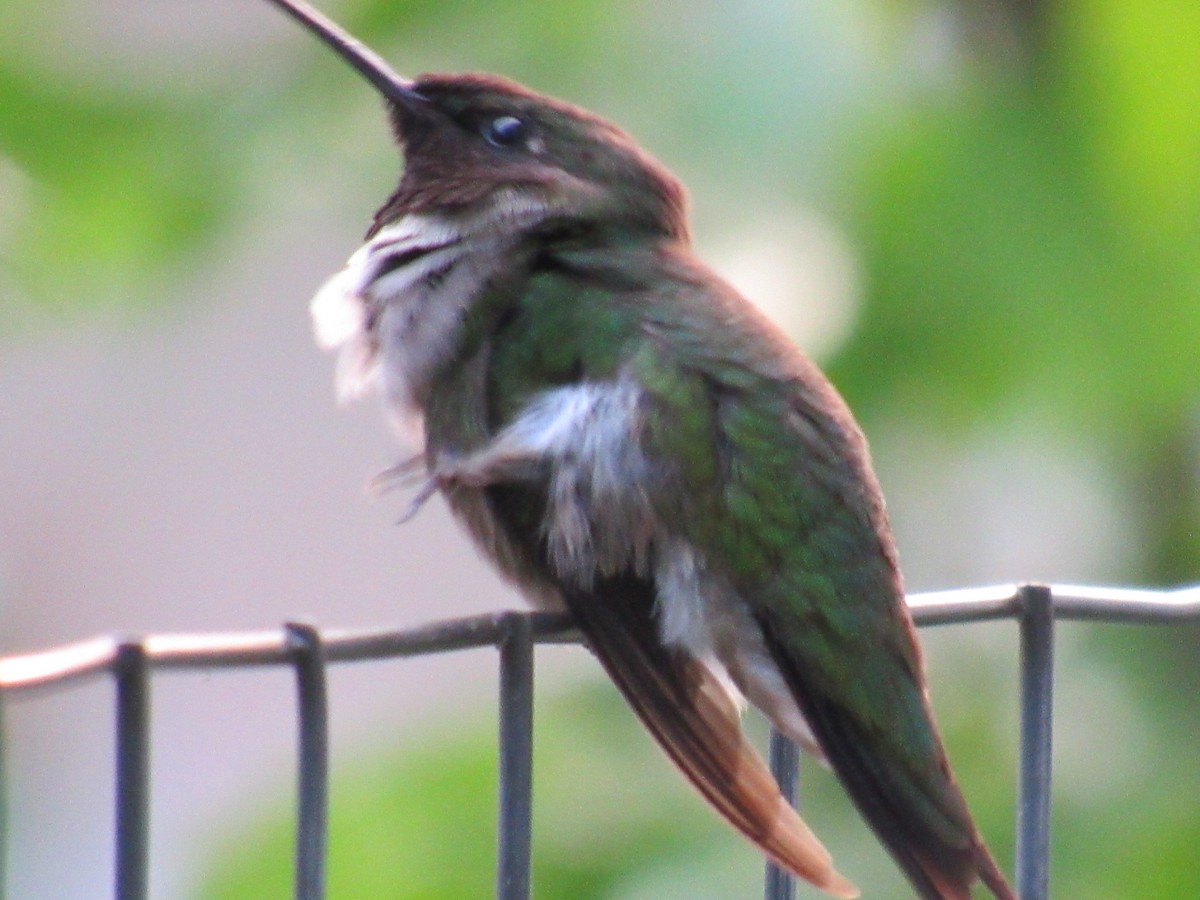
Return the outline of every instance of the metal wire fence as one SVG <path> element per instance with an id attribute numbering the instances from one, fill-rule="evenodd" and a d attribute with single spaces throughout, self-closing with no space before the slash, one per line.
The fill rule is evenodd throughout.
<path id="1" fill-rule="evenodd" d="M 503 612 L 400 630 L 319 630 L 309 625 L 289 624 L 277 631 L 212 634 L 161 634 L 137 638 L 103 637 L 40 652 L 0 658 L 0 699 L 105 675 L 115 684 L 115 899 L 141 900 L 147 896 L 150 747 L 150 691 L 153 674 L 162 670 L 289 666 L 294 670 L 298 713 L 298 770 L 294 894 L 297 900 L 320 900 L 324 897 L 328 831 L 328 705 L 326 674 L 328 665 L 352 661 L 407 657 L 493 646 L 499 654 L 499 818 L 497 831 L 496 896 L 502 900 L 525 900 L 531 893 L 531 821 L 534 681 L 534 644 L 578 641 L 568 617 L 541 613 Z M 1022 900 L 1043 900 L 1048 896 L 1054 627 L 1056 619 L 1136 623 L 1165 623 L 1200 619 L 1200 586 L 1166 592 L 1070 586 L 1009 585 L 913 595 L 908 600 L 916 621 L 923 626 L 1010 619 L 1018 622 L 1020 663 L 1020 741 L 1016 857 L 1016 886 Z M 799 772 L 796 746 L 775 733 L 771 734 L 770 765 L 786 794 L 794 799 Z M 788 874 L 768 865 L 765 880 L 766 900 L 788 900 L 795 888 Z M 6 822 L 0 822 L 0 862 L 5 859 Z M 0 773 L 3 777 L 3 734 L 0 730 Z M 0 897 L 3 893 L 4 873 L 0 867 Z"/>

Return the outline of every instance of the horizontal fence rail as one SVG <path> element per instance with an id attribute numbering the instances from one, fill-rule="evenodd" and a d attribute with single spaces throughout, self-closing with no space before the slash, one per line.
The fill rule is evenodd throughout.
<path id="1" fill-rule="evenodd" d="M 140 637 L 100 637 L 43 651 L 0 658 L 0 698 L 7 699 L 107 674 L 115 684 L 115 899 L 142 900 L 147 892 L 148 851 L 150 682 L 155 671 L 290 666 L 296 675 L 298 776 L 294 896 L 299 900 L 323 899 L 328 838 L 328 704 L 325 674 L 329 664 L 410 657 L 490 646 L 499 650 L 499 812 L 495 895 L 502 900 L 524 900 L 530 896 L 534 644 L 579 642 L 579 636 L 567 615 L 531 612 L 501 612 L 403 629 L 318 629 L 301 623 L 258 632 L 162 634 Z M 1015 619 L 1019 625 L 1021 718 L 1016 859 L 1017 890 L 1022 900 L 1044 900 L 1048 896 L 1054 623 L 1057 619 L 1150 624 L 1200 620 L 1200 586 L 1168 591 L 1032 584 L 1006 585 L 911 595 L 907 600 L 918 626 Z M 798 779 L 798 754 L 791 742 L 772 732 L 770 752 L 772 771 L 793 803 Z M 795 893 L 791 876 L 769 865 L 765 883 L 766 900 L 787 900 Z M 0 897 L 3 892 L 5 822 L 0 824 Z M 3 742 L 0 738 L 0 778 L 4 774 Z"/>

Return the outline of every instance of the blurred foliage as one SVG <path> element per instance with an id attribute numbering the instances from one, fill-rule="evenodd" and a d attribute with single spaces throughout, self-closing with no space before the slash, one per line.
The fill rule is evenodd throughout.
<path id="1" fill-rule="evenodd" d="M 611 690 L 590 687 L 538 705 L 537 718 L 534 881 L 539 897 L 577 898 L 639 895 L 630 886 L 642 878 L 661 878 L 663 868 L 693 885 L 696 874 L 671 863 L 702 847 L 722 852 L 721 826 L 673 775 Z M 419 747 L 355 764 L 334 776 L 329 871 L 330 897 L 416 898 L 484 897 L 493 889 L 497 784 L 495 733 L 480 717 L 448 728 L 433 728 Z M 221 858 L 227 862 L 201 895 L 212 900 L 290 897 L 292 830 L 287 818 L 278 814 L 237 829 Z M 717 876 L 732 888 L 738 873 L 751 878 L 759 863 L 748 850 Z M 673 897 L 698 896 L 687 892 L 672 892 Z"/>
<path id="2" fill-rule="evenodd" d="M 1094 3 L 1052 5 L 1039 40 L 1030 42 L 1031 58 L 967 70 L 955 91 L 919 99 L 861 136 L 856 169 L 848 181 L 855 208 L 850 219 L 866 270 L 868 307 L 850 343 L 833 367 L 836 379 L 863 415 L 898 405 L 918 409 L 941 427 L 962 428 L 1036 408 L 1041 422 L 1087 435 L 1126 472 L 1147 539 L 1140 578 L 1167 584 L 1194 578 L 1199 557 L 1196 425 L 1200 396 L 1195 360 L 1200 327 L 1200 121 L 1198 117 L 1200 8 L 1187 6 L 1168 16 L 1159 4 Z"/>
<path id="3" fill-rule="evenodd" d="M 733 834 L 681 780 L 609 685 L 592 685 L 539 700 L 536 715 L 533 878 L 537 897 L 570 900 L 605 898 L 704 900 L 748 895 L 761 884 L 764 863 L 753 848 Z M 417 747 L 391 753 L 374 750 L 366 760 L 353 753 L 333 778 L 329 892 L 330 898 L 369 897 L 387 900 L 483 897 L 492 893 L 496 846 L 496 737 L 490 723 L 460 717 L 454 726 L 432 725 Z M 206 900 L 264 900 L 291 896 L 293 827 L 287 812 L 259 810 L 230 831 L 216 857 L 222 861 L 199 893 Z M 845 867 L 851 867 L 869 897 L 903 894 L 903 880 L 854 816 L 829 774 L 807 763 L 803 775 L 806 813 Z M 977 720 L 949 735 L 973 762 L 963 772 L 985 787 L 972 795 L 984 824 L 998 826 L 1008 818 L 1009 785 L 985 778 L 988 767 L 1011 767 L 1012 760 L 998 758 L 992 724 Z M 287 797 L 289 785 L 276 785 L 277 796 Z M 1001 839 L 996 850 L 1009 852 Z"/>
<path id="4" fill-rule="evenodd" d="M 226 139 L 212 126 L 215 103 L 190 104 L 174 99 L 115 93 L 91 82 L 56 78 L 52 72 L 31 71 L 0 55 L 0 266 L 28 297 L 66 310 L 96 303 L 144 298 L 145 285 L 209 240 L 235 204 L 232 185 L 220 161 L 219 145 Z"/>
<path id="5" fill-rule="evenodd" d="M 1105 465 L 1136 545 L 1124 580 L 1146 584 L 1196 581 L 1200 554 L 1200 390 L 1200 5 L 1180 0 L 962 1 L 755 2 L 735 5 L 566 0 L 547 4 L 356 0 L 335 14 L 405 70 L 492 68 L 619 117 L 693 184 L 701 222 L 737 227 L 768 203 L 816 207 L 850 236 L 862 283 L 855 327 L 829 368 L 874 435 L 900 421 L 951 446 L 990 427 L 1050 428 Z M 320 201 L 368 220 L 368 201 L 390 188 L 390 149 L 373 100 L 322 53 L 264 10 L 252 19 L 281 54 L 201 42 L 174 77 L 168 49 L 144 72 L 128 60 L 146 48 L 106 19 L 91 43 L 80 10 L 104 4 L 7 4 L 0 8 L 0 333 L 21 303 L 61 312 L 172 296 L 171 279 L 195 273 L 245 218 L 293 212 L 321 183 L 340 186 Z M 1199 629 L 1092 628 L 1060 654 L 1061 685 L 1084 705 L 1098 684 L 1120 672 L 1114 705 L 1062 715 L 1055 818 L 1054 894 L 1072 897 L 1186 896 L 1200 884 L 1200 861 L 1191 849 L 1200 831 L 1200 772 L 1193 749 L 1200 681 Z M 540 896 L 678 896 L 737 895 L 759 864 L 686 793 L 607 694 L 566 698 L 539 712 L 536 887 Z M 429 734 L 424 748 L 385 753 L 334 783 L 333 896 L 481 896 L 490 890 L 494 747 L 485 730 Z M 935 690 L 956 767 L 988 835 L 1006 860 L 1012 789 L 992 774 L 1011 771 L 1012 715 L 999 715 L 1013 684 L 986 671 L 996 663 L 934 638 Z M 221 854 L 207 897 L 284 896 L 290 833 L 281 814 L 238 833 Z M 885 897 L 903 890 L 826 779 L 817 779 L 816 815 L 846 870 Z M 178 4 L 175 16 L 198 24 L 209 5 Z M 224 17 L 261 2 L 211 4 Z"/>

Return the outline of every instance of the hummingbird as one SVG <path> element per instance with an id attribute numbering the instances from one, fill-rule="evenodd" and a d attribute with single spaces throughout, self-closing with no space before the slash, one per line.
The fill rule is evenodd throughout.
<path id="1" fill-rule="evenodd" d="M 896 551 L 864 436 L 843 400 L 820 370 L 769 320 L 697 257 L 691 248 L 684 187 L 624 131 L 593 113 L 490 74 L 431 74 L 408 80 L 303 0 L 271 0 L 339 54 L 381 94 L 405 163 L 399 185 L 374 216 L 364 243 L 315 295 L 311 307 L 318 344 L 338 353 L 337 384 L 342 399 L 378 393 L 394 422 L 422 449 L 386 475 L 420 484 L 409 513 L 439 493 L 484 554 L 538 609 L 568 611 L 590 649 L 654 739 L 709 804 L 775 862 L 836 898 L 860 895 L 784 796 L 740 724 L 743 706 L 752 703 L 782 732 L 828 765 L 922 899 L 967 900 L 980 879 L 998 900 L 1015 897 L 970 816 L 934 722 Z"/>

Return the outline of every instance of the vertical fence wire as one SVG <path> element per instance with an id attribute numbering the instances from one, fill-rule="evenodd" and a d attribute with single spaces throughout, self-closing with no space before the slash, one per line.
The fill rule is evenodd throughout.
<path id="1" fill-rule="evenodd" d="M 149 750 L 149 690 L 148 667 L 144 646 L 135 640 L 118 644 L 113 671 L 116 694 L 116 752 L 115 895 L 118 900 L 145 900 L 148 888 Z"/>
<path id="2" fill-rule="evenodd" d="M 7 771 L 7 759 L 6 698 L 0 693 L 0 900 L 7 897 L 8 852 L 9 846 L 9 793 Z"/>
<path id="3" fill-rule="evenodd" d="M 287 642 L 295 669 L 298 712 L 297 824 L 294 869 L 294 895 L 297 900 L 322 900 L 325 895 L 325 875 L 327 854 L 329 761 L 328 713 L 325 657 L 319 632 L 311 626 L 291 623 L 285 627 Z"/>
<path id="4" fill-rule="evenodd" d="M 793 807 L 797 806 L 799 795 L 799 768 L 800 764 L 799 749 L 795 743 L 775 729 L 771 729 L 769 744 L 769 763 L 771 771 L 779 785 L 782 794 Z M 768 862 L 766 866 L 764 900 L 793 900 L 795 893 L 795 879 L 789 872 L 773 862 Z"/>
<path id="5" fill-rule="evenodd" d="M 1050 795 L 1052 752 L 1052 716 L 1054 613 L 1051 590 L 1044 586 L 1025 586 L 1019 592 L 1021 746 L 1017 819 L 1016 868 L 1017 891 L 1022 900 L 1046 900 L 1049 886 L 1050 821 Z"/>
<path id="6" fill-rule="evenodd" d="M 499 801 L 496 884 L 497 900 L 526 900 L 530 897 L 531 871 L 533 709 L 533 641 L 529 619 L 521 615 L 511 615 L 505 618 L 499 643 Z"/>

